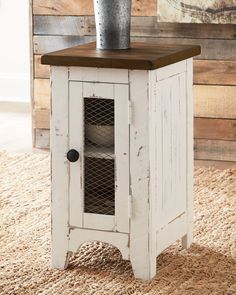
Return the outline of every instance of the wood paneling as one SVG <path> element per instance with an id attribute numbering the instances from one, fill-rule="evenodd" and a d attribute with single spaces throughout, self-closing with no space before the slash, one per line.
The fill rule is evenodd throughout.
<path id="1" fill-rule="evenodd" d="M 44 109 L 34 109 L 33 114 L 33 119 L 34 117 L 33 124 L 33 128 L 42 129 L 50 129 L 50 110 Z"/>
<path id="2" fill-rule="evenodd" d="M 34 44 L 34 54 L 41 54 L 41 55 L 46 53 L 63 49 L 86 43 L 93 41 L 95 41 L 95 37 L 85 36 L 34 36 L 33 40 Z"/>
<path id="3" fill-rule="evenodd" d="M 41 15 L 71 15 L 69 16 L 78 15 L 93 15 L 94 13 L 93 4 L 93 0 L 69 0 L 71 1 L 65 0 L 34 0 L 33 5 L 33 13 Z M 156 0 L 132 0 L 132 15 L 137 16 L 157 16 L 157 9 Z"/>
<path id="4" fill-rule="evenodd" d="M 34 82 L 34 108 L 45 109 L 50 109 L 50 80 L 48 79 L 35 79 Z"/>
<path id="5" fill-rule="evenodd" d="M 208 39 L 236 39 L 236 26 L 234 25 L 199 24 L 171 23 L 158 23 L 155 16 L 153 17 L 142 16 L 144 17 L 131 17 L 131 36 L 156 37 L 183 38 Z M 95 35 L 95 20 L 94 16 L 63 16 L 41 15 L 34 15 L 34 35 L 66 35 L 68 36 L 72 35 Z"/>
<path id="6" fill-rule="evenodd" d="M 212 160 L 231 161 L 236 161 L 236 141 L 225 141 L 215 140 L 199 139 L 195 139 L 195 144 L 194 142 L 195 150 L 195 159 L 208 160 Z"/>
<path id="7" fill-rule="evenodd" d="M 218 40 L 196 39 L 162 38 L 153 38 L 137 37 L 133 37 L 132 41 L 149 43 L 166 45 L 170 44 L 174 44 L 201 45 L 202 53 L 195 59 L 200 59 L 227 60 L 236 60 L 236 40 Z M 90 42 L 95 41 L 95 36 L 57 36 L 34 36 L 34 54 L 44 54 L 49 52 L 63 49 L 75 46 L 81 44 Z"/>
<path id="8" fill-rule="evenodd" d="M 194 135 L 196 139 L 206 139 L 223 140 L 236 141 L 236 120 L 215 119 L 205 118 L 195 118 L 194 123 Z M 50 129 L 50 110 L 42 109 L 34 109 L 34 128 L 46 129 Z"/>
<path id="9" fill-rule="evenodd" d="M 39 55 L 35 55 L 34 58 L 34 77 L 37 78 L 50 78 L 50 66 L 44 65 L 41 64 L 41 56 Z"/>
<path id="10" fill-rule="evenodd" d="M 229 0 L 225 1 L 219 0 L 180 0 L 158 0 L 158 18 L 160 21 L 169 22 L 202 23 L 223 23 L 221 24 L 230 23 L 236 23 L 236 0 Z"/>
<path id="11" fill-rule="evenodd" d="M 200 45 L 202 50 L 202 53 L 196 57 L 196 59 L 219 60 L 236 60 L 236 39 L 234 40 L 202 39 L 197 39 L 163 38 L 151 38 L 135 37 L 132 41 L 137 41 L 153 43 L 164 44 L 175 44 Z"/>
<path id="12" fill-rule="evenodd" d="M 34 146 L 35 148 L 44 149 L 49 149 L 50 147 L 50 132 L 49 130 L 41 129 L 35 129 L 35 139 Z"/>
<path id="13" fill-rule="evenodd" d="M 194 85 L 194 112 L 196 117 L 222 118 L 235 119 L 236 117 L 236 86 L 218 86 L 198 85 Z"/>
<path id="14" fill-rule="evenodd" d="M 208 60 L 195 60 L 194 63 L 194 82 L 195 84 L 216 85 L 236 85 L 236 61 L 222 61 L 216 60 L 218 61 Z"/>
<path id="15" fill-rule="evenodd" d="M 221 140 L 225 140 L 236 141 L 236 118 L 235 120 L 231 119 L 232 120 L 223 119 L 201 118 L 195 118 L 194 123 L 194 134 L 195 138 L 200 139 L 208 139 Z"/>

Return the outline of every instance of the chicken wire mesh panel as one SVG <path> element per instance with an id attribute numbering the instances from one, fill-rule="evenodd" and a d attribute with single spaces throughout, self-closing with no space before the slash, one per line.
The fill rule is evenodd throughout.
<path id="1" fill-rule="evenodd" d="M 84 110 L 85 130 L 84 134 L 85 148 L 84 175 L 84 179 L 85 197 L 84 201 L 85 205 L 85 212 L 88 213 L 111 215 L 115 215 L 115 169 L 114 146 L 114 99 L 84 98 Z"/>

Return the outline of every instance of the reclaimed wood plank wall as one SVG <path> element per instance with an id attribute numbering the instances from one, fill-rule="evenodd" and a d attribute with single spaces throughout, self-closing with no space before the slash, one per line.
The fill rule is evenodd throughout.
<path id="1" fill-rule="evenodd" d="M 202 45 L 202 53 L 194 61 L 194 101 L 195 123 L 195 159 L 207 161 L 212 160 L 236 162 L 236 24 L 186 23 L 157 22 L 157 0 L 133 0 L 132 17 L 132 39 L 146 42 L 198 44 Z M 48 147 L 49 139 L 50 93 L 49 67 L 40 64 L 41 55 L 48 52 L 95 40 L 95 21 L 94 21 L 92 0 L 56 0 L 33 0 L 32 6 L 33 26 L 33 121 L 34 146 L 41 148 Z"/>

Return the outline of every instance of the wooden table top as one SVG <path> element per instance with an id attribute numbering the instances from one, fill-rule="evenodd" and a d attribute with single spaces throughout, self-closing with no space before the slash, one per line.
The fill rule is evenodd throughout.
<path id="1" fill-rule="evenodd" d="M 131 48 L 127 50 L 96 50 L 96 42 L 90 43 L 54 52 L 43 55 L 41 59 L 41 63 L 44 64 L 58 66 L 72 66 L 91 67 L 110 68 L 129 69 L 148 70 L 152 70 L 190 58 L 200 54 L 201 50 L 200 46 L 192 45 L 168 45 L 154 44 L 135 42 L 131 44 Z"/>

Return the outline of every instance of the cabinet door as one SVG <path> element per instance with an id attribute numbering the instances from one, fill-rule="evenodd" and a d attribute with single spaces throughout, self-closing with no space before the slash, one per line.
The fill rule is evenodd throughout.
<path id="1" fill-rule="evenodd" d="M 76 82 L 70 82 L 69 89 L 69 148 L 77 150 L 80 154 L 79 161 L 69 164 L 69 193 L 70 225 L 83 228 L 102 230 L 115 231 L 129 233 L 129 86 L 123 84 Z"/>

